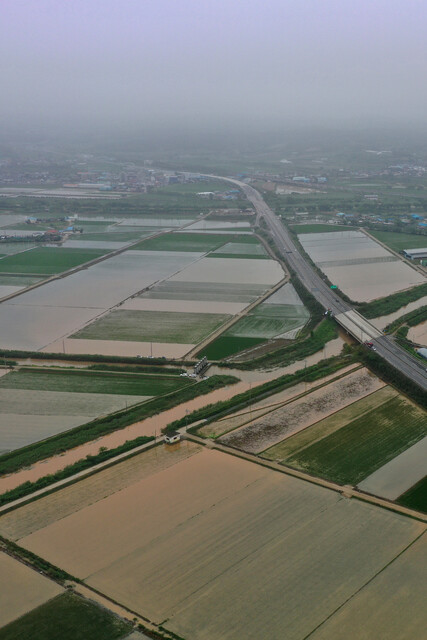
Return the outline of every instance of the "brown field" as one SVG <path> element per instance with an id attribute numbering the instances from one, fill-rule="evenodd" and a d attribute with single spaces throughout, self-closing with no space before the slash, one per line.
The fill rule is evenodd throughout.
<path id="1" fill-rule="evenodd" d="M 132 483 L 124 483 L 121 490 L 111 494 L 112 484 L 102 500 L 104 472 L 100 473 L 95 489 L 91 478 L 75 486 L 83 502 L 64 512 L 61 497 L 49 496 L 36 502 L 38 512 L 50 512 L 46 526 L 21 539 L 20 544 L 81 578 L 119 603 L 157 622 L 182 637 L 198 640 L 253 640 L 281 638 L 286 628 L 286 640 L 302 640 L 358 593 L 381 571 L 388 572 L 387 566 L 425 529 L 423 524 L 362 502 L 344 499 L 339 494 L 220 452 L 191 445 L 194 455 L 182 454 L 188 445 L 184 441 L 169 452 L 177 461 L 159 470 L 152 458 L 142 479 L 135 473 Z M 15 519 L 28 520 L 28 511 L 24 508 L 15 512 Z M 145 453 L 132 459 L 135 465 L 144 464 Z M 15 522 L 16 528 L 32 530 Z"/>
<path id="2" fill-rule="evenodd" d="M 154 473 L 159 472 L 200 451 L 201 447 L 189 442 L 179 448 L 162 445 L 149 450 L 142 456 L 136 456 L 90 477 L 84 481 L 70 486 L 43 499 L 42 503 L 36 501 L 24 506 L 18 510 L 13 511 L 0 518 L 0 534 L 13 540 L 17 540 L 47 526 L 52 523 L 113 494 L 120 491 Z"/>
<path id="3" fill-rule="evenodd" d="M 384 383 L 370 373 L 365 368 L 349 374 L 342 378 L 303 397 L 276 409 L 256 420 L 221 437 L 220 442 L 238 448 L 251 453 L 259 453 L 298 432 L 382 387 Z"/>
<path id="4" fill-rule="evenodd" d="M 421 539 L 417 540 L 411 547 L 357 594 L 338 612 L 311 636 L 312 640 L 327 640 L 345 638 L 353 640 L 425 640 L 427 621 L 425 612 L 426 584 L 425 561 L 427 554 L 427 540 L 425 534 Z"/>
<path id="5" fill-rule="evenodd" d="M 46 578 L 17 560 L 0 551 L 0 578 L 1 582 L 0 595 L 0 627 L 5 625 L 44 603 L 64 591 L 58 584 Z"/>
<path id="6" fill-rule="evenodd" d="M 215 436 L 215 437 L 237 428 L 249 422 L 278 408 L 284 403 L 295 397 L 308 391 L 312 388 L 323 384 L 336 377 L 354 369 L 358 365 L 353 365 L 343 369 L 339 372 L 315 381 L 306 383 L 298 383 L 288 388 L 269 396 L 258 402 L 254 402 L 250 407 L 205 426 L 198 430 L 197 434 L 204 437 Z"/>

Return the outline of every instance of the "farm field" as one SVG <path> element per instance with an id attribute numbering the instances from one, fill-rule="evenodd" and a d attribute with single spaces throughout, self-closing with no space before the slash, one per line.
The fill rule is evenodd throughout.
<path id="1" fill-rule="evenodd" d="M 424 477 L 426 473 L 427 447 L 427 436 L 398 455 L 362 481 L 358 486 L 361 490 L 393 500 L 394 500 L 414 485 Z"/>
<path id="2" fill-rule="evenodd" d="M 200 252 L 205 253 L 214 250 L 223 245 L 233 240 L 233 236 L 227 235 L 220 235 L 212 233 L 206 234 L 183 232 L 181 233 L 170 233 L 155 238 L 144 240 L 140 244 L 133 247 L 134 250 L 140 249 L 146 251 L 165 251 L 188 252 Z M 252 236 L 248 236 L 252 243 L 253 241 Z M 243 241 L 239 236 L 239 242 Z"/>
<path id="3" fill-rule="evenodd" d="M 347 225 L 339 225 L 316 223 L 310 224 L 296 224 L 290 225 L 291 230 L 298 234 L 317 233 L 346 232 L 355 228 Z"/>
<path id="4" fill-rule="evenodd" d="M 262 244 L 235 242 L 230 242 L 213 251 L 209 255 L 209 257 L 214 258 L 226 257 L 229 258 L 256 258 L 265 259 L 270 258 Z"/>
<path id="5" fill-rule="evenodd" d="M 239 302 L 224 302 L 195 300 L 175 299 L 168 298 L 164 299 L 145 296 L 140 296 L 128 300 L 121 305 L 120 310 L 167 312 L 192 313 L 222 314 L 229 315 L 236 314 L 243 310 L 247 305 Z"/>
<path id="6" fill-rule="evenodd" d="M 263 452 L 263 457 L 280 462 L 285 460 L 292 455 L 303 449 L 309 445 L 336 431 L 347 424 L 352 420 L 357 418 L 380 406 L 397 395 L 397 393 L 391 386 L 384 386 L 376 391 L 352 403 L 346 407 L 326 418 L 316 422 L 309 428 L 303 430 L 289 438 L 286 439 Z"/>
<path id="7" fill-rule="evenodd" d="M 426 476 L 407 491 L 400 496 L 396 501 L 398 503 L 409 508 L 421 511 L 427 514 L 427 476 Z"/>
<path id="8" fill-rule="evenodd" d="M 345 638 L 364 639 L 379 638 L 398 640 L 422 640 L 425 634 L 426 619 L 424 614 L 425 588 L 425 580 L 426 536 L 424 535 L 410 546 L 403 555 L 395 559 L 384 571 L 380 573 L 333 616 L 323 624 L 311 636 L 312 640 L 330 640 L 334 638 Z"/>
<path id="9" fill-rule="evenodd" d="M 0 378 L 0 454 L 14 450 L 63 432 L 88 422 L 97 417 L 132 406 L 156 396 L 172 392 L 194 383 L 191 379 L 173 376 L 76 370 L 46 369 L 37 370 L 23 369 L 6 374 Z"/>
<path id="10" fill-rule="evenodd" d="M 221 437 L 219 441 L 224 444 L 252 453 L 260 453 L 314 423 L 380 388 L 384 384 L 365 369 L 361 369 L 350 373 L 341 378 L 290 403 L 285 404 L 255 420 Z"/>
<path id="11" fill-rule="evenodd" d="M 427 435 L 427 418 L 426 413 L 401 396 L 397 395 L 363 415 L 350 421 L 339 429 L 328 435 L 306 446 L 286 459 L 286 464 L 332 480 L 339 483 L 356 485 L 375 471 L 419 441 Z"/>
<path id="12" fill-rule="evenodd" d="M 313 388 L 327 383 L 331 381 L 335 378 L 351 372 L 358 365 L 352 365 L 319 380 L 311 382 L 300 382 L 286 388 L 252 404 L 250 406 L 228 415 L 214 422 L 209 423 L 197 429 L 197 435 L 205 437 L 217 437 L 242 425 L 251 422 L 261 415 L 266 414 L 280 407 L 285 403 L 301 394 L 305 394 Z"/>
<path id="13" fill-rule="evenodd" d="M 291 283 L 286 283 L 265 301 L 256 307 L 202 350 L 200 355 L 206 355 L 209 359 L 218 360 L 236 354 L 245 349 L 252 347 L 270 339 L 292 339 L 296 338 L 310 316 Z"/>
<path id="14" fill-rule="evenodd" d="M 72 338 L 65 338 L 67 339 L 54 341 L 40 351 L 50 353 L 60 353 L 64 348 L 66 353 L 76 354 L 99 355 L 133 357 L 137 356 L 148 357 L 164 357 L 174 359 L 182 358 L 197 345 L 189 344 L 166 343 L 156 342 L 144 342 L 124 340 L 91 340 Z"/>
<path id="15" fill-rule="evenodd" d="M 93 260 L 108 252 L 104 250 L 88 249 L 87 250 L 46 247 L 37 247 L 37 248 L 26 251 L 0 259 L 0 272 L 4 272 L 30 274 L 34 273 L 47 275 L 59 273 L 67 270 L 89 261 Z"/>
<path id="16" fill-rule="evenodd" d="M 162 343 L 196 344 L 226 321 L 230 316 L 223 314 L 192 313 L 119 310 L 114 311 L 81 330 L 71 337 L 96 340 L 123 340 Z"/>
<path id="17" fill-rule="evenodd" d="M 59 632 L 61 640 L 117 640 L 128 635 L 132 627 L 131 623 L 125 622 L 99 606 L 72 593 L 65 593 L 36 608 L 17 620 L 0 629 L 0 640 L 18 640 L 24 638 L 31 638 L 31 640 L 57 640 Z"/>
<path id="18" fill-rule="evenodd" d="M 328 233 L 302 234 L 299 239 L 305 251 L 328 278 L 353 300 L 361 302 L 368 301 L 385 296 L 424 282 L 425 278 L 363 233 L 358 231 L 344 231 L 340 234 Z M 375 265 L 375 278 L 372 278 L 373 265 Z"/>
<path id="19" fill-rule="evenodd" d="M 43 369 L 38 371 L 31 369 L 22 369 L 11 372 L 0 380 L 0 390 L 5 389 L 28 389 L 54 392 L 59 391 L 71 393 L 70 392 L 148 396 L 162 395 L 183 387 L 191 383 L 190 379 L 185 379 L 175 376 L 167 376 L 138 373 L 119 373 L 88 371 L 63 371 L 56 369 Z"/>
<path id="20" fill-rule="evenodd" d="M 197 263 L 191 264 L 170 278 L 169 282 L 221 283 L 238 283 L 254 285 L 263 285 L 265 290 L 277 283 L 283 278 L 283 271 L 279 263 L 273 260 L 240 259 L 224 258 L 220 260 L 214 260 L 207 258 L 201 258 Z"/>
<path id="21" fill-rule="evenodd" d="M 230 231 L 234 232 L 249 231 L 252 229 L 249 221 L 239 221 L 215 220 L 208 217 L 203 220 L 198 220 L 189 225 L 188 229 L 190 232 L 197 231 L 209 231 L 209 232 L 218 230 L 223 231 Z"/>
<path id="22" fill-rule="evenodd" d="M 200 254 L 127 251 L 122 254 L 105 260 L 84 270 L 57 281 L 47 283 L 33 291 L 29 291 L 0 306 L 0 321 L 2 328 L 0 346 L 7 348 L 37 350 L 45 348 L 49 352 L 48 345 L 75 332 L 85 324 L 121 301 L 159 280 L 167 277 L 194 260 L 199 259 Z M 56 348 L 58 352 L 63 351 L 62 344 Z"/>
<path id="23" fill-rule="evenodd" d="M 387 231 L 381 231 L 373 230 L 369 232 L 381 242 L 385 244 L 393 250 L 397 252 L 407 249 L 423 248 L 427 247 L 427 237 L 413 234 L 391 232 Z"/>
<path id="24" fill-rule="evenodd" d="M 233 259 L 225 258 L 213 261 L 202 257 L 177 272 L 168 279 L 137 297 L 127 301 L 120 309 L 113 311 L 71 335 L 67 341 L 67 347 L 73 351 L 81 345 L 71 345 L 73 340 L 89 341 L 96 340 L 102 349 L 99 353 L 112 354 L 111 348 L 118 354 L 125 355 L 127 341 L 135 344 L 136 353 L 143 355 L 159 355 L 169 357 L 181 357 L 235 314 L 239 312 L 246 306 L 246 302 L 255 299 L 282 278 L 283 271 L 274 260 Z M 264 334 L 273 324 L 282 327 L 295 327 L 296 320 L 288 318 L 285 324 L 277 317 L 285 312 L 271 306 L 273 318 L 259 318 L 256 322 L 264 326 Z M 291 310 L 285 309 L 289 316 L 305 313 L 305 307 L 296 305 Z M 108 346 L 108 340 L 122 343 L 114 347 Z M 162 252 L 145 252 L 156 256 Z M 91 346 L 84 353 L 93 353 Z M 259 246 L 250 242 L 248 246 Z M 203 299 L 208 304 L 201 304 Z"/>
<path id="25" fill-rule="evenodd" d="M 217 451 L 207 450 L 188 442 L 183 442 L 169 451 L 169 465 L 161 469 L 156 466 L 153 449 L 143 478 L 135 478 L 118 492 L 112 485 L 102 494 L 103 472 L 62 491 L 0 517 L 0 530 L 19 531 L 19 544 L 72 573 L 118 602 L 158 623 L 182 637 L 204 640 L 278 638 L 286 625 L 288 640 L 302 640 L 355 596 L 380 572 L 388 572 L 398 554 L 405 569 L 405 550 L 424 530 L 424 524 L 357 501 L 344 500 L 338 494 Z M 188 446 L 192 455 L 182 457 Z M 105 470 L 110 476 L 118 469 Z M 135 457 L 143 461 L 145 454 Z M 74 506 L 69 499 L 73 492 Z"/>
<path id="26" fill-rule="evenodd" d="M 0 388 L 0 400 L 1 404 L 0 421 L 0 453 L 11 451 L 44 439 L 86 423 L 99 416 L 123 409 L 132 405 L 150 399 L 149 395 L 126 395 L 99 393 L 87 393 L 51 391 L 35 391 L 24 389 L 10 389 Z"/>
<path id="27" fill-rule="evenodd" d="M 200 445 L 189 442 L 184 445 L 170 447 L 164 444 L 145 451 L 143 455 L 133 456 L 120 463 L 105 469 L 101 472 L 93 475 L 80 482 L 68 486 L 43 498 L 43 511 L 39 507 L 39 501 L 31 502 L 0 517 L 0 534 L 14 541 L 29 535 L 33 532 L 43 529 L 60 519 L 68 517 L 81 509 L 85 509 L 106 498 L 122 491 L 157 473 L 164 471 L 186 459 L 200 453 L 203 449 Z"/>
<path id="28" fill-rule="evenodd" d="M 2 551 L 0 551 L 0 573 L 3 587 L 0 589 L 0 628 L 8 624 L 63 592 L 63 590 L 59 585 L 36 572 L 14 558 L 11 557 Z M 3 640 L 2 633 L 0 629 L 0 638 Z M 6 584 L 8 588 L 3 588 Z"/>
<path id="29" fill-rule="evenodd" d="M 215 283 L 203 282 L 197 282 L 173 281 L 167 280 L 138 296 L 142 298 L 173 300 L 187 300 L 238 303 L 246 303 L 244 306 L 254 301 L 258 297 L 262 295 L 265 290 L 265 286 L 257 284 L 219 282 Z"/>

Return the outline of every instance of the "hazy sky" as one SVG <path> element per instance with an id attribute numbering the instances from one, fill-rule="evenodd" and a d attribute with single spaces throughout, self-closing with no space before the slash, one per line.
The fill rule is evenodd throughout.
<path id="1" fill-rule="evenodd" d="M 427 1 L 422 0 L 0 0 L 0 49 L 2 64 L 0 113 L 4 126 L 17 121 L 31 124 L 50 119 L 54 124 L 99 123 L 114 127 L 125 124 L 140 126 L 146 123 L 201 123 L 213 127 L 232 122 L 243 122 L 263 126 L 285 123 L 381 120 L 409 123 L 425 122 L 427 111 L 426 55 Z"/>

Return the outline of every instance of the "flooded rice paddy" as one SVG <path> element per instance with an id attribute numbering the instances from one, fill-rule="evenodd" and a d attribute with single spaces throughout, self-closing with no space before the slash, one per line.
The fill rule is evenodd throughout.
<path id="1" fill-rule="evenodd" d="M 123 409 L 136 403 L 146 400 L 150 396 L 121 395 L 109 394 L 48 391 L 21 389 L 1 388 L 0 393 L 0 453 L 17 449 L 86 423 L 99 416 Z"/>
<path id="2" fill-rule="evenodd" d="M 324 272 L 331 282 L 335 284 L 354 301 L 368 301 L 379 298 L 424 282 L 425 278 L 417 271 L 413 269 L 368 236 L 358 231 L 344 231 L 342 232 L 306 234 L 299 235 L 299 239 L 303 247 L 320 269 Z"/>
<path id="3" fill-rule="evenodd" d="M 173 359 L 181 358 L 197 345 L 191 344 L 148 342 L 139 341 L 90 339 L 66 338 L 49 343 L 45 348 L 40 350 L 47 353 L 57 353 L 78 354 L 97 355 L 95 354 L 114 356 L 135 357 L 140 355 L 144 357 L 165 357 Z"/>
<path id="4" fill-rule="evenodd" d="M 245 259 L 238 260 L 226 258 L 219 260 L 214 260 L 207 258 L 202 258 L 197 264 L 190 265 L 171 278 L 170 280 L 174 282 L 193 282 L 198 283 L 202 282 L 211 283 L 236 283 L 261 285 L 265 285 L 265 288 L 278 282 L 285 276 L 282 268 L 277 261 L 269 260 Z"/>
<path id="5" fill-rule="evenodd" d="M 123 300 L 159 280 L 169 276 L 193 261 L 198 259 L 201 254 L 187 253 L 130 251 L 105 260 L 69 276 L 45 284 L 35 290 L 26 292 L 0 305 L 0 321 L 2 329 L 0 339 L 2 347 L 20 349 L 39 350 L 56 341 L 65 338 L 88 322 Z"/>

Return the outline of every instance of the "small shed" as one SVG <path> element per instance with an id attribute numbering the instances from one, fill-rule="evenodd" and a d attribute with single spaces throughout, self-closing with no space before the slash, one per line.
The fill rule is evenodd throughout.
<path id="1" fill-rule="evenodd" d="M 166 444 L 173 444 L 180 441 L 181 437 L 180 433 L 176 431 L 173 431 L 166 434 L 164 439 Z"/>

